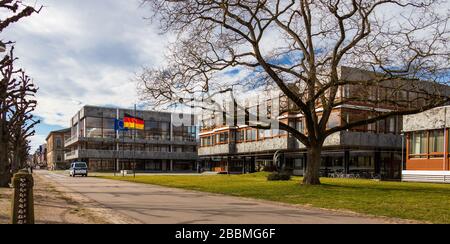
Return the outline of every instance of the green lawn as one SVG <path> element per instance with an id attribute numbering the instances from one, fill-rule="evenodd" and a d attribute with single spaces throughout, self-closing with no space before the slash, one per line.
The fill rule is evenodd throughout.
<path id="1" fill-rule="evenodd" d="M 303 186 L 299 184 L 301 177 L 295 177 L 289 182 L 268 182 L 266 179 L 267 173 L 255 173 L 257 174 L 243 175 L 182 176 L 161 176 L 155 175 L 147 176 L 127 177 L 99 176 L 104 178 L 158 185 L 239 196 L 296 204 L 308 205 L 321 208 L 351 210 L 355 212 L 380 216 L 393 217 L 437 223 L 450 223 L 450 185 L 417 183 L 383 182 L 367 180 L 341 179 L 333 179 L 323 178 L 321 186 Z"/>

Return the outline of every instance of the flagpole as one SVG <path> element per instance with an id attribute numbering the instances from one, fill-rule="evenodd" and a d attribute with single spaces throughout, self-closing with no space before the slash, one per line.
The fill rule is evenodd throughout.
<path id="1" fill-rule="evenodd" d="M 119 129 L 118 123 L 119 125 L 119 110 L 117 107 L 116 112 L 116 117 L 115 126 L 116 132 L 115 130 L 116 136 L 116 160 L 115 165 L 114 176 L 116 176 L 116 172 L 118 171 L 119 167 L 119 149 L 120 151 L 119 144 L 119 139 L 120 135 L 119 131 L 118 127 Z"/>
<path id="2" fill-rule="evenodd" d="M 125 157 L 126 159 L 125 151 L 124 146 L 125 148 L 125 133 L 124 135 L 125 130 L 122 130 L 122 154 L 123 158 L 121 162 L 122 173 L 122 177 L 126 176 L 123 174 L 125 174 L 124 169 L 125 168 L 124 165 Z"/>
<path id="3" fill-rule="evenodd" d="M 136 176 L 136 171 L 135 173 L 136 163 L 136 150 L 135 152 L 136 144 L 136 140 L 137 132 L 136 127 L 137 119 L 137 107 L 135 102 L 134 107 L 134 115 L 135 119 L 134 124 L 134 136 L 133 153 L 133 157 L 134 161 L 133 168 L 133 173 L 134 179 Z"/>

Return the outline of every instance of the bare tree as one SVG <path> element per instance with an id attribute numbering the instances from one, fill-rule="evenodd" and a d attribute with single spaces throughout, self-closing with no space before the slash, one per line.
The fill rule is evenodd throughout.
<path id="1" fill-rule="evenodd" d="M 35 134 L 34 128 L 39 122 L 39 120 L 35 120 L 32 113 L 35 109 L 37 105 L 37 101 L 34 99 L 37 89 L 29 76 L 26 75 L 25 72 L 21 71 L 15 89 L 11 89 L 12 92 L 11 115 L 9 122 L 9 134 L 11 135 L 10 146 L 10 153 L 11 151 L 10 159 L 11 169 L 13 173 L 20 169 L 25 167 L 30 149 L 29 144 L 29 138 Z"/>
<path id="2" fill-rule="evenodd" d="M 34 97 L 37 90 L 30 77 L 28 77 L 22 69 L 14 70 L 14 63 L 17 59 L 13 55 L 14 47 L 12 47 L 8 55 L 4 57 L 0 64 L 0 70 L 2 77 L 0 84 L 0 130 L 1 128 L 0 138 L 1 152 L 0 150 L 1 165 L 3 169 L 0 180 L 1 186 L 5 186 L 9 182 L 11 174 L 20 169 L 26 161 L 29 150 L 29 138 L 35 134 L 34 127 L 39 121 L 34 120 L 32 113 L 35 110 L 37 103 Z"/>
<path id="3" fill-rule="evenodd" d="M 229 91 L 237 86 L 275 86 L 295 105 L 284 111 L 303 114 L 306 127 L 304 132 L 280 122 L 279 127 L 288 132 L 306 146 L 309 155 L 303 184 L 320 184 L 320 157 L 326 138 L 337 132 L 376 122 L 390 117 L 415 113 L 448 103 L 449 93 L 446 85 L 449 77 L 449 11 L 442 7 L 445 1 L 433 0 L 209 0 L 144 0 L 142 4 L 151 6 L 154 13 L 153 20 L 159 21 L 162 32 L 175 33 L 177 40 L 171 44 L 165 67 L 145 69 L 140 78 L 140 93 L 157 105 L 180 103 L 188 104 L 200 98 Z M 328 123 L 333 110 L 341 105 L 360 101 L 372 108 L 370 117 L 351 121 L 342 120 L 339 125 L 329 128 Z M 226 82 L 223 78 L 223 73 L 232 69 L 252 71 L 252 78 L 235 83 Z M 361 75 L 341 76 L 340 69 L 344 66 L 355 68 Z M 421 94 L 417 97 L 402 97 L 404 90 Z M 383 105 L 389 109 L 376 109 Z"/>
<path id="4" fill-rule="evenodd" d="M 20 165 L 26 158 L 29 148 L 28 138 L 34 133 L 33 128 L 37 122 L 33 121 L 31 113 L 34 109 L 36 105 L 36 101 L 32 99 L 37 90 L 23 70 L 14 68 L 14 64 L 16 60 L 13 54 L 14 47 L 11 47 L 6 55 L 0 61 L 0 70 L 1 74 L 0 87 L 0 187 L 6 187 L 10 181 L 12 170 L 17 170 Z M 0 0 L 0 8 L 4 16 L 0 21 L 0 33 L 12 24 L 41 10 L 34 7 L 25 5 L 21 0 Z M 1 42 L 2 45 L 9 45 L 14 44 L 11 42 Z"/>

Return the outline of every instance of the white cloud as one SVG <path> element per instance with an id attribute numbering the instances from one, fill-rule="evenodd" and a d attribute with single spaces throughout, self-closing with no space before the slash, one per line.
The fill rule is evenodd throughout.
<path id="1" fill-rule="evenodd" d="M 158 34 L 158 29 L 143 18 L 151 16 L 150 10 L 139 8 L 139 0 L 126 1 L 120 0 L 98 0 L 94 1 L 84 0 L 42 0 L 37 2 L 45 6 L 41 13 L 25 19 L 13 25 L 2 34 L 1 39 L 16 41 L 16 56 L 20 58 L 18 65 L 26 69 L 27 73 L 34 78 L 35 82 L 40 89 L 37 96 L 38 106 L 35 114 L 41 118 L 46 125 L 67 127 L 72 116 L 85 104 L 96 105 L 114 104 L 118 106 L 129 107 L 137 100 L 135 84 L 131 81 L 142 66 L 148 66 L 157 65 L 164 62 L 164 55 L 167 38 Z M 32 140 L 34 146 L 42 143 L 47 135 L 41 134 L 37 134 Z"/>

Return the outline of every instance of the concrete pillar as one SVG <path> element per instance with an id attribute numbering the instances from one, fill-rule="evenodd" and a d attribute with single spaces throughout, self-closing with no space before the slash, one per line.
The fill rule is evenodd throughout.
<path id="1" fill-rule="evenodd" d="M 161 168 L 161 170 L 162 172 L 167 171 L 167 163 L 168 165 L 167 160 L 162 160 L 161 165 L 162 163 Z"/>
<path id="2" fill-rule="evenodd" d="M 250 160 L 250 172 L 252 172 L 252 173 L 256 171 L 256 161 L 255 157 L 252 157 Z"/>
<path id="3" fill-rule="evenodd" d="M 374 162 L 375 166 L 374 171 L 375 169 L 375 174 L 381 174 L 381 170 L 383 163 L 382 165 L 381 158 L 381 152 L 377 149 L 374 154 Z"/>
<path id="4" fill-rule="evenodd" d="M 344 153 L 344 173 L 347 174 L 349 173 L 350 169 L 350 152 L 349 150 L 345 150 Z"/>

